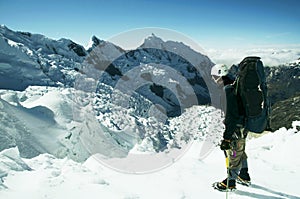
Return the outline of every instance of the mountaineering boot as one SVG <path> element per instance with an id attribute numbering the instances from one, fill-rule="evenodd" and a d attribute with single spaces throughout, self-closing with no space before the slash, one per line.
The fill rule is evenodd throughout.
<path id="1" fill-rule="evenodd" d="M 249 186 L 251 185 L 251 179 L 248 172 L 248 168 L 242 168 L 240 171 L 240 172 L 237 178 L 237 183 L 238 183 L 242 185 Z"/>
<path id="2" fill-rule="evenodd" d="M 236 189 L 236 184 L 235 180 L 229 180 L 228 185 L 228 189 L 227 186 L 227 178 L 221 182 L 217 182 L 213 184 L 213 187 L 218 190 L 221 191 L 225 192 L 228 191 L 232 191 Z"/>

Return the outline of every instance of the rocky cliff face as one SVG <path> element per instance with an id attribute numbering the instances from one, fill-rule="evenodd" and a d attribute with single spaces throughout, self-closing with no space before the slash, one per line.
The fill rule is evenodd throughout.
<path id="1" fill-rule="evenodd" d="M 300 93 L 296 93 L 295 96 L 288 98 L 288 99 L 276 102 L 272 107 L 271 122 L 271 126 L 272 130 L 276 130 L 282 127 L 289 128 L 293 127 L 292 126 L 292 122 L 295 121 L 300 121 Z"/>
<path id="2" fill-rule="evenodd" d="M 281 65 L 277 67 L 266 67 L 266 72 L 269 91 L 269 95 L 273 104 L 279 101 L 285 100 L 289 98 L 294 96 L 297 92 L 300 92 L 300 65 L 299 60 L 288 64 Z"/>
<path id="3" fill-rule="evenodd" d="M 278 67 L 267 67 L 266 69 L 268 86 L 269 90 L 269 95 L 271 99 L 272 107 L 271 122 L 271 126 L 273 130 L 280 129 L 278 128 L 283 127 L 290 128 L 293 121 L 300 120 L 300 106 L 299 102 L 300 92 L 300 58 L 299 60 L 286 64 L 282 65 Z"/>

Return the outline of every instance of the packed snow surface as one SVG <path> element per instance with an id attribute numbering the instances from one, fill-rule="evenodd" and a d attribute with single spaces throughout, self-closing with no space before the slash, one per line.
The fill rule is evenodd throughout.
<path id="1" fill-rule="evenodd" d="M 75 133 L 71 114 L 64 113 L 69 110 L 65 103 L 69 99 L 64 97 L 69 94 L 67 89 L 59 90 L 58 88 L 48 89 L 46 93 L 31 95 L 30 89 L 43 91 L 42 87 L 31 87 L 25 92 L 1 92 L 0 111 L 3 122 L 8 125 L 10 119 L 15 121 L 13 128 L 7 128 L 1 124 L 2 129 L 10 132 L 11 139 L 21 142 L 22 133 L 26 133 L 26 129 L 31 129 L 32 134 L 27 136 L 33 139 L 22 140 L 37 148 L 44 147 L 42 153 L 33 157 L 24 158 L 20 153 L 20 149 L 27 156 L 27 150 L 12 142 L 10 147 L 0 152 L 0 198 L 12 199 L 17 198 L 79 198 L 170 198 L 224 198 L 226 194 L 215 190 L 210 186 L 213 182 L 223 180 L 226 176 L 224 153 L 214 144 L 209 152 L 204 157 L 200 154 L 205 144 L 212 139 L 206 139 L 206 135 L 212 135 L 208 132 L 211 119 L 208 115 L 219 111 L 211 107 L 195 106 L 187 109 L 185 113 L 178 117 L 170 120 L 170 128 L 174 128 L 180 133 L 188 131 L 196 137 L 182 156 L 166 167 L 150 172 L 136 174 L 132 173 L 121 172 L 106 166 L 94 155 L 89 157 L 84 154 L 74 154 L 85 151 L 85 147 L 70 141 L 72 137 L 65 139 L 70 135 L 66 132 L 62 138 L 58 132 L 62 131 Z M 251 188 L 237 185 L 238 190 L 229 194 L 229 198 L 300 198 L 300 192 L 297 188 L 300 177 L 300 162 L 295 156 L 295 152 L 299 151 L 300 134 L 299 130 L 300 122 L 294 122 L 292 130 L 283 128 L 273 133 L 269 132 L 257 138 L 251 134 L 248 138 L 246 151 L 249 157 L 249 170 L 252 180 Z M 219 141 L 222 131 L 221 118 L 217 118 L 215 122 L 215 142 Z M 133 151 L 152 153 L 146 149 L 148 145 L 144 143 L 133 147 Z M 47 100 L 49 96 L 56 97 L 51 103 Z M 43 134 L 38 136 L 35 134 L 38 128 Z M 53 127 L 47 130 L 42 128 L 50 124 Z M 65 150 L 73 150 L 72 156 Z M 79 157 L 88 157 L 86 160 Z M 9 117 L 4 114 L 11 113 Z M 23 101 L 19 102 L 20 96 Z M 32 111 L 37 115 L 33 116 Z"/>

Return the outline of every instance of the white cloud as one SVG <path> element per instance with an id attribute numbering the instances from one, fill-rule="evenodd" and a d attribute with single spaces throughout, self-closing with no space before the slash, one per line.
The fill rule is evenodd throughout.
<path id="1" fill-rule="evenodd" d="M 211 60 L 215 63 L 223 63 L 228 65 L 237 64 L 246 56 L 257 56 L 261 57 L 264 64 L 268 66 L 278 66 L 278 65 L 292 62 L 300 58 L 300 45 L 281 46 L 277 45 L 278 46 L 258 46 L 254 48 L 250 49 L 251 48 L 245 49 L 210 49 L 206 50 L 206 53 Z"/>

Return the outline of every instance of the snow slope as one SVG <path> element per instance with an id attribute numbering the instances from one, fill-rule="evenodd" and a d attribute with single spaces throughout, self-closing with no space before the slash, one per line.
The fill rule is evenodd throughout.
<path id="1" fill-rule="evenodd" d="M 170 156 L 156 166 L 149 166 L 145 171 L 156 169 L 170 163 L 182 153 L 181 147 L 188 146 L 194 138 L 204 139 L 213 127 L 212 118 L 218 118 L 217 124 L 221 122 L 220 112 L 211 107 L 204 107 L 195 109 L 193 118 L 189 113 L 183 113 L 178 119 L 169 119 L 163 114 L 148 100 L 140 96 L 131 96 L 130 104 L 127 104 L 129 96 L 120 92 L 117 99 L 111 100 L 110 92 L 118 93 L 108 86 L 103 87 L 97 98 L 91 94 L 69 88 L 34 86 L 30 86 L 24 91 L 0 90 L 0 115 L 2 124 L 0 128 L 1 150 L 17 147 L 22 158 L 32 158 L 44 153 L 50 154 L 58 158 L 68 157 L 78 162 L 83 162 L 92 154 L 99 153 L 105 156 L 104 160 L 108 158 L 116 158 L 125 157 L 131 154 L 149 154 L 148 158 L 155 157 L 156 152 L 163 151 L 168 152 Z M 116 165 L 118 169 L 133 172 L 143 172 L 143 162 L 139 159 L 140 164 L 136 164 L 136 168 L 125 169 Z M 202 118 L 198 123 L 192 123 L 197 117 Z M 183 117 L 185 121 L 190 120 L 187 124 L 180 123 Z M 177 149 L 179 154 L 172 154 L 172 149 Z M 115 159 L 114 161 L 122 161 L 122 159 Z M 107 164 L 113 164 L 108 160 Z M 125 161 L 126 164 L 131 161 Z"/>
<path id="2" fill-rule="evenodd" d="M 212 107 L 196 106 L 187 109 L 181 116 L 169 120 L 169 129 L 181 134 L 194 137 L 194 140 L 180 156 L 152 172 L 139 172 L 135 174 L 130 170 L 118 167 L 113 168 L 96 155 L 90 156 L 88 147 L 80 142 L 79 129 L 83 126 L 76 120 L 72 120 L 73 116 L 70 112 L 72 90 L 62 88 L 30 87 L 21 92 L 1 90 L 0 112 L 2 125 L 0 132 L 6 132 L 12 141 L 0 153 L 0 198 L 14 199 L 19 198 L 62 198 L 71 197 L 76 199 L 87 198 L 193 198 L 225 198 L 225 193 L 217 192 L 211 188 L 211 183 L 224 179 L 226 174 L 224 154 L 216 145 L 219 141 L 224 128 L 221 124 L 222 120 L 220 112 Z M 300 178 L 300 163 L 294 154 L 299 150 L 300 132 L 299 133 L 300 123 L 295 121 L 292 129 L 287 130 L 283 128 L 273 133 L 268 133 L 258 138 L 248 137 L 247 151 L 249 158 L 249 168 L 253 183 L 252 187 L 238 186 L 238 191 L 229 194 L 229 198 L 300 198 L 300 192 L 296 188 Z M 156 154 L 151 143 L 145 141 L 134 146 L 128 153 Z M 116 148 L 112 140 L 106 140 L 105 150 L 109 149 L 115 152 L 110 157 L 116 157 L 124 147 Z M 21 147 L 27 145 L 33 150 L 46 149 L 40 151 L 32 157 L 25 158 L 28 151 Z M 42 129 L 38 136 L 36 129 Z M 136 162 L 130 165 L 136 165 L 140 162 Z M 20 142 L 29 142 L 20 145 Z M 83 112 L 85 107 L 80 107 Z M 51 123 L 51 128 L 46 127 Z M 125 115 L 119 115 L 120 119 Z M 28 155 L 34 154 L 29 151 Z"/>
<path id="3" fill-rule="evenodd" d="M 219 192 L 212 189 L 211 183 L 223 179 L 226 175 L 224 156 L 223 152 L 217 147 L 204 159 L 199 159 L 199 152 L 203 145 L 203 141 L 196 139 L 190 149 L 185 153 L 183 157 L 170 166 L 156 172 L 138 175 L 118 172 L 102 165 L 94 156 L 90 158 L 83 163 L 77 163 L 67 158 L 62 159 L 58 159 L 51 155 L 47 154 L 43 154 L 31 159 L 19 158 L 17 147 L 0 152 L 1 161 L 0 167 L 4 182 L 1 186 L 0 197 L 9 199 L 20 198 L 75 198 L 147 198 L 225 198 L 225 193 Z M 300 191 L 296 188 L 299 182 L 300 164 L 298 159 L 294 157 L 294 152 L 299 150 L 300 133 L 299 131 L 300 123 L 295 122 L 292 129 L 287 130 L 283 128 L 274 133 L 269 133 L 258 138 L 254 139 L 248 138 L 247 150 L 249 158 L 249 168 L 252 179 L 252 186 L 247 188 L 237 184 L 238 190 L 229 194 L 229 198 L 300 198 Z M 186 122 L 182 119 L 182 123 Z M 6 175 L 2 174 L 6 171 Z"/>
<path id="4" fill-rule="evenodd" d="M 82 148 L 79 142 L 75 142 L 78 138 L 78 134 L 75 123 L 72 119 L 72 101 L 70 89 L 57 88 L 53 87 L 33 87 L 35 86 L 27 88 L 24 92 L 0 90 L 0 113 L 2 126 L 0 126 L 1 150 L 17 146 L 22 157 L 32 158 L 42 153 L 49 153 L 54 155 L 57 157 L 63 157 L 68 156 L 78 161 L 86 159 L 88 153 L 84 150 L 80 149 Z"/>

